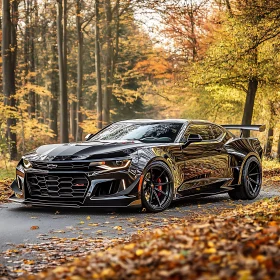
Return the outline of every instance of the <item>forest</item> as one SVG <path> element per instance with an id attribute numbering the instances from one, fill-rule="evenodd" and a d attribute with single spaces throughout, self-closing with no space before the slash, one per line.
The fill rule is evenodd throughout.
<path id="1" fill-rule="evenodd" d="M 112 122 L 132 118 L 178 118 L 203 119 L 222 124 L 266 124 L 268 130 L 260 137 L 267 157 L 280 158 L 280 128 L 278 121 L 280 110 L 279 96 L 280 40 L 280 1 L 264 0 L 69 0 L 2 0 L 1 36 L 0 127 L 0 150 L 2 161 L 16 160 L 23 154 L 42 144 L 83 140 L 86 134 L 95 132 Z"/>
<path id="2" fill-rule="evenodd" d="M 0 278 L 29 280 L 48 279 L 145 279 L 280 280 L 280 30 L 280 0 L 0 0 L 0 198 Z M 87 144 L 53 145 L 48 151 L 71 148 L 88 150 L 96 157 L 74 157 L 74 162 L 58 160 L 48 162 L 47 151 L 41 148 L 39 160 L 22 156 L 42 145 L 49 144 L 85 141 L 87 133 L 95 133 L 117 120 L 148 119 L 203 119 L 219 124 L 266 125 L 266 132 L 243 130 L 243 137 L 256 136 L 260 140 L 264 153 L 255 139 L 237 141 L 223 149 L 231 140 L 224 134 L 219 142 L 210 140 L 207 149 L 194 148 L 184 154 L 185 145 L 172 145 L 162 152 L 154 146 L 143 151 L 132 148 L 131 142 L 156 137 L 129 137 L 129 144 L 112 155 L 104 149 L 99 154 Z M 203 141 L 201 136 L 188 131 L 187 144 Z M 188 197 L 180 196 L 182 186 Z M 151 209 L 153 200 L 159 207 Z M 149 213 L 149 209 L 163 212 Z M 109 148 L 118 147 L 115 142 Z"/>

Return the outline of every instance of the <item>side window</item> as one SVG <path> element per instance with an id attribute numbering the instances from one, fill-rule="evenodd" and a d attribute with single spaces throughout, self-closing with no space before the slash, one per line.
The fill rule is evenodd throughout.
<path id="1" fill-rule="evenodd" d="M 187 130 L 184 136 L 184 140 L 185 142 L 189 134 L 198 134 L 202 137 L 203 141 L 207 141 L 215 139 L 211 129 L 211 125 L 205 124 L 192 124 L 194 125 L 190 125 L 190 126 Z"/>
<path id="2" fill-rule="evenodd" d="M 214 139 L 218 139 L 223 133 L 223 130 L 219 127 L 215 125 L 212 125 L 212 130 L 214 137 Z"/>

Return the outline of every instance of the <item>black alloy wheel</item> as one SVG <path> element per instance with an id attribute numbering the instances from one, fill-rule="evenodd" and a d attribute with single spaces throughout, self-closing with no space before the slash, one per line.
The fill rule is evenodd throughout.
<path id="1" fill-rule="evenodd" d="M 143 175 L 142 187 L 141 192 L 141 197 L 143 205 L 149 212 L 159 212 L 167 209 L 171 202 L 173 197 L 173 177 L 171 171 L 165 163 L 159 161 L 155 161 L 149 165 Z"/>
<path id="2" fill-rule="evenodd" d="M 244 165 L 242 172 L 242 182 L 241 186 L 233 190 L 229 191 L 229 196 L 233 199 L 241 199 L 245 200 L 249 199 L 250 200 L 255 199 L 258 195 L 261 189 L 262 179 L 262 172 L 261 165 L 258 159 L 254 156 L 248 158 Z"/>

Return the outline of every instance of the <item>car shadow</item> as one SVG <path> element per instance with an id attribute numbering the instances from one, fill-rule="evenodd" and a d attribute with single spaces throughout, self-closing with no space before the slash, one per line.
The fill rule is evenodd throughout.
<path id="1" fill-rule="evenodd" d="M 16 212 L 26 213 L 35 215 L 36 213 L 52 215 L 99 215 L 106 215 L 129 216 L 137 214 L 138 215 L 144 214 L 145 215 L 156 215 L 156 213 L 149 213 L 141 208 L 123 208 L 93 207 L 74 208 L 66 207 L 46 207 L 26 205 L 18 205 L 18 208 L 14 203 L 12 208 L 9 207 L 9 211 Z M 200 205 L 200 206 L 208 204 L 217 204 L 224 203 L 231 200 L 227 195 L 223 194 L 223 195 L 210 196 L 206 197 L 196 198 L 186 198 L 173 202 L 167 210 L 172 211 L 178 208 L 183 208 L 195 206 Z"/>

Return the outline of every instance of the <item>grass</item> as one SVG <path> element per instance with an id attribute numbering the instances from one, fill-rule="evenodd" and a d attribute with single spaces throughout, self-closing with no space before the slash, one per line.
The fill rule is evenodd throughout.
<path id="1" fill-rule="evenodd" d="M 0 180 L 10 179 L 14 179 L 15 177 L 15 168 L 17 164 L 17 162 L 15 161 L 8 162 L 3 160 L 0 160 Z"/>
<path id="2" fill-rule="evenodd" d="M 10 179 L 14 179 L 15 177 L 15 168 L 2 169 L 1 167 L 0 172 L 0 180 Z"/>

